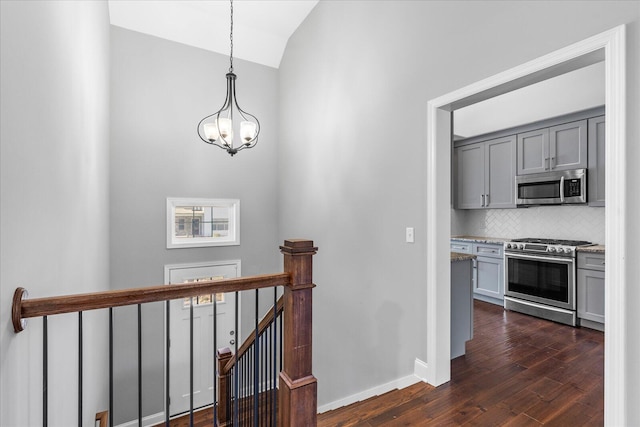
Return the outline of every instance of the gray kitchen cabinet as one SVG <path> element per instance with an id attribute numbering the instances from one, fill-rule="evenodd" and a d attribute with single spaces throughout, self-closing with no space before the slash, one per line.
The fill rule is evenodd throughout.
<path id="1" fill-rule="evenodd" d="M 474 296 L 478 299 L 500 305 L 502 305 L 504 296 L 504 272 L 503 245 L 497 244 L 488 244 L 474 243 L 473 248 L 473 253 L 477 256 L 475 264 L 474 281 Z"/>
<path id="2" fill-rule="evenodd" d="M 470 254 L 472 253 L 472 243 L 467 241 L 451 240 L 450 243 L 450 251 L 453 252 L 463 253 Z"/>
<path id="3" fill-rule="evenodd" d="M 545 128 L 531 131 L 517 135 L 517 174 L 521 175 L 544 172 L 548 171 L 549 145 L 549 129 Z"/>
<path id="4" fill-rule="evenodd" d="M 550 169 L 559 171 L 564 170 L 578 169 L 587 167 L 587 157 L 588 151 L 587 136 L 587 119 L 559 125 L 551 127 L 549 133 L 550 159 Z"/>
<path id="5" fill-rule="evenodd" d="M 581 325 L 603 330 L 605 319 L 605 287 L 604 254 L 599 254 L 579 252 L 578 257 L 577 280 L 577 312 Z"/>
<path id="6" fill-rule="evenodd" d="M 455 190 L 455 208 L 460 209 L 495 208 L 515 208 L 515 171 L 516 141 L 515 136 L 508 136 L 455 148 L 455 156 L 457 160 Z"/>
<path id="7" fill-rule="evenodd" d="M 504 269 L 503 248 L 502 244 L 472 242 L 468 240 L 462 240 L 450 239 L 451 252 L 470 253 L 477 256 L 473 263 L 473 272 L 472 279 L 474 298 L 484 301 L 499 305 L 503 305 L 504 291 Z"/>
<path id="8" fill-rule="evenodd" d="M 517 175 L 523 175 L 551 171 L 558 171 L 583 168 L 587 168 L 587 120 L 580 120 L 550 127 L 517 134 Z"/>
<path id="9" fill-rule="evenodd" d="M 588 119 L 588 202 L 589 206 L 605 206 L 605 115 Z"/>
<path id="10" fill-rule="evenodd" d="M 481 143 L 460 147 L 455 149 L 455 155 L 457 163 L 457 179 L 455 187 L 456 191 L 455 204 L 455 208 L 460 209 L 474 209 L 483 207 L 484 191 L 484 145 Z"/>

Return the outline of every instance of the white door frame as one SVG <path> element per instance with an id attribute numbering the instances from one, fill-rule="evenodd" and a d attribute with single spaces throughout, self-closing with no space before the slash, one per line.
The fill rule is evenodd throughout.
<path id="1" fill-rule="evenodd" d="M 605 242 L 606 246 L 605 307 L 605 425 L 626 425 L 627 402 L 625 378 L 626 317 L 625 308 L 625 295 L 628 284 L 625 266 L 626 244 L 626 199 L 625 175 L 627 166 L 626 151 L 626 79 L 625 25 L 617 27 L 504 72 L 429 101 L 427 109 L 427 243 L 427 353 L 426 381 L 435 386 L 450 381 L 450 265 L 449 246 L 451 223 L 451 117 L 454 110 L 530 85 L 603 60 L 605 64 L 606 140 L 606 173 Z"/>

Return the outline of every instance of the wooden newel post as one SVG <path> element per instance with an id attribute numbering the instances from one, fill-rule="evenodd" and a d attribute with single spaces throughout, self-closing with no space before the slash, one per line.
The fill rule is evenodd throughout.
<path id="1" fill-rule="evenodd" d="M 230 373 L 224 370 L 226 365 L 232 357 L 232 354 L 230 348 L 222 348 L 217 351 L 218 365 L 218 390 L 219 394 L 217 414 L 218 420 L 218 424 L 221 426 L 225 426 L 229 424 L 231 420 L 231 408 L 230 401 L 231 403 Z"/>
<path id="2" fill-rule="evenodd" d="M 283 368 L 280 374 L 279 385 L 278 425 L 282 427 L 301 426 L 317 426 L 317 381 L 312 372 L 312 292 L 314 285 L 312 281 L 312 257 L 316 254 L 317 249 L 311 240 L 293 239 L 286 240 L 280 248 L 284 256 L 284 271 L 291 274 L 291 284 L 285 287 L 284 294 Z"/>

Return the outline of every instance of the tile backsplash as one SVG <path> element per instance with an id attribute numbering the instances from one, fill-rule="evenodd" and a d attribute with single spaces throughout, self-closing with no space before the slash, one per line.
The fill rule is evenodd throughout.
<path id="1" fill-rule="evenodd" d="M 605 209 L 582 206 L 548 206 L 513 209 L 475 210 L 452 210 L 452 235 L 469 235 L 512 238 L 534 237 L 562 239 L 585 240 L 601 244 L 605 244 Z"/>

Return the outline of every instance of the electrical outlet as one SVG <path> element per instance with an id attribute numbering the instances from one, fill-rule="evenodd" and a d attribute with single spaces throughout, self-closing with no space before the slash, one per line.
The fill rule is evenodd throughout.
<path id="1" fill-rule="evenodd" d="M 407 227 L 406 230 L 406 242 L 409 243 L 414 243 L 414 228 L 412 227 Z"/>

